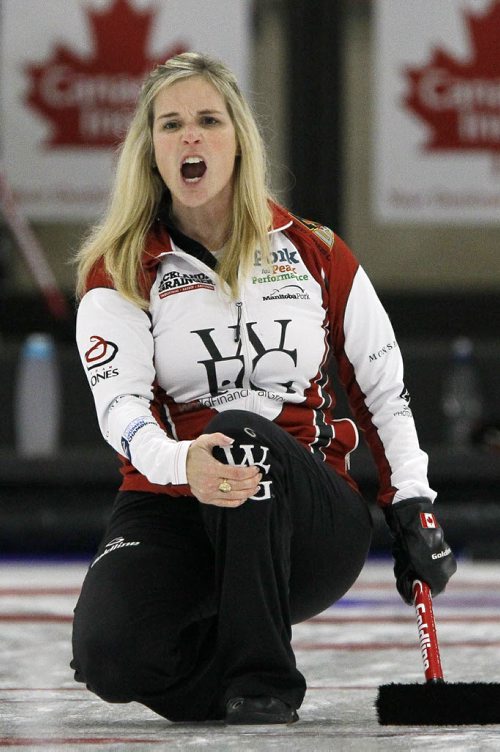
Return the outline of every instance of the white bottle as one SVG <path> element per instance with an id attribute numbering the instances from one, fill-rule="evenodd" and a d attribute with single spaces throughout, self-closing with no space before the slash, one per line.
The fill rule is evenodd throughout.
<path id="1" fill-rule="evenodd" d="M 16 451 L 22 457 L 48 457 L 54 455 L 58 449 L 59 439 L 61 406 L 60 401 L 60 383 L 55 342 L 49 334 L 32 334 L 26 339 L 21 348 L 18 366 L 14 408 Z"/>
<path id="2" fill-rule="evenodd" d="M 451 360 L 443 384 L 442 405 L 446 426 L 445 439 L 448 444 L 456 447 L 465 446 L 470 443 L 473 431 L 480 423 L 483 413 L 483 402 L 479 379 L 474 358 L 473 343 L 469 338 L 462 337 L 455 340 L 452 344 Z"/>

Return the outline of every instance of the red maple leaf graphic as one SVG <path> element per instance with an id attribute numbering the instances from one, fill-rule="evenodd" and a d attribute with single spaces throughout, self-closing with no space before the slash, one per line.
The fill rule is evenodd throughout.
<path id="1" fill-rule="evenodd" d="M 500 0 L 494 0 L 486 13 L 480 17 L 464 12 L 464 19 L 469 35 L 472 54 L 468 62 L 459 62 L 441 49 L 435 50 L 429 63 L 421 68 L 412 68 L 405 71 L 409 84 L 409 92 L 405 99 L 405 104 L 430 127 L 429 141 L 423 146 L 427 150 L 467 150 L 500 152 L 500 59 L 499 50 L 500 28 Z"/>
<path id="2" fill-rule="evenodd" d="M 50 58 L 44 65 L 28 65 L 27 70 L 31 86 L 25 102 L 50 122 L 52 133 L 46 145 L 50 147 L 87 146 L 108 148 L 115 145 L 123 136 L 135 105 L 140 86 L 146 74 L 157 64 L 187 49 L 183 43 L 177 43 L 157 59 L 149 58 L 146 51 L 154 13 L 149 11 L 135 11 L 127 0 L 114 0 L 109 9 L 103 12 L 89 10 L 87 14 L 94 47 L 92 57 L 82 58 L 63 45 L 56 45 Z"/>

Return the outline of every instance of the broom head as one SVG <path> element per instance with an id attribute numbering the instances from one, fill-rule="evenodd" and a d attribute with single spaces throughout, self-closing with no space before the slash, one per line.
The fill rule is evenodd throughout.
<path id="1" fill-rule="evenodd" d="M 383 725 L 475 725 L 500 724 L 500 684 L 492 683 L 452 683 L 438 681 L 421 684 L 399 684 L 393 683 L 380 686 L 376 701 L 376 707 L 379 723 Z"/>

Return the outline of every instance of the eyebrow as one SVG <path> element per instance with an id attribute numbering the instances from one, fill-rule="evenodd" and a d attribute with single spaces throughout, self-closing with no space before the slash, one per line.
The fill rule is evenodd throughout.
<path id="1" fill-rule="evenodd" d="M 216 109 L 205 109 L 197 111 L 196 115 L 211 115 L 216 114 L 221 115 L 225 114 L 223 112 Z M 156 120 L 166 118 L 179 117 L 179 112 L 169 112 L 167 113 L 161 114 L 156 117 Z"/>

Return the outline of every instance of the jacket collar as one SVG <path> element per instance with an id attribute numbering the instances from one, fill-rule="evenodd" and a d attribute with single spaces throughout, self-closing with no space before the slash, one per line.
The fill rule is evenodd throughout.
<path id="1" fill-rule="evenodd" d="M 291 227 L 295 219 L 291 213 L 284 207 L 274 202 L 270 202 L 272 213 L 272 228 L 269 232 L 269 234 L 280 231 L 283 231 Z"/>
<path id="2" fill-rule="evenodd" d="M 202 261 L 210 268 L 215 269 L 216 265 L 216 259 L 203 245 L 185 235 L 176 228 L 172 223 L 170 216 L 168 202 L 162 200 L 155 220 L 147 240 L 147 246 L 143 258 L 143 264 L 146 269 L 158 265 L 160 256 L 173 251 L 173 244 Z M 285 230 L 292 226 L 295 219 L 289 211 L 275 202 L 270 202 L 272 214 L 272 227 L 269 231 L 270 234 Z"/>

